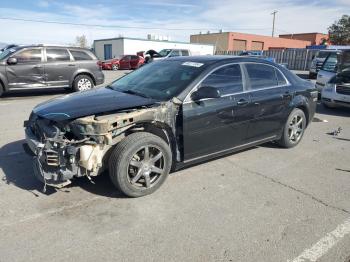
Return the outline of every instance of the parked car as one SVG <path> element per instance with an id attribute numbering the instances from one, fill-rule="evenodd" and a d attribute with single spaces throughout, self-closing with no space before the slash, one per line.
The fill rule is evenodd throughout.
<path id="1" fill-rule="evenodd" d="M 26 125 L 27 152 L 33 155 L 35 175 L 47 185 L 58 186 L 66 185 L 72 178 L 84 176 L 93 177 L 108 169 L 112 182 L 121 192 L 131 197 L 143 196 L 154 192 L 162 185 L 170 171 L 240 150 L 275 140 L 281 147 L 290 148 L 296 146 L 301 140 L 315 113 L 317 97 L 317 92 L 311 82 L 303 80 L 279 65 L 260 59 L 224 56 L 199 56 L 170 58 L 152 63 L 120 78 L 108 86 L 86 92 L 72 94 L 43 103 L 34 108 Z"/>
<path id="2" fill-rule="evenodd" d="M 189 50 L 185 49 L 162 49 L 161 51 L 157 52 L 154 50 L 148 50 L 145 54 L 145 63 L 147 63 L 151 62 L 155 60 L 166 59 L 164 58 L 183 56 L 190 56 L 191 54 Z"/>
<path id="3" fill-rule="evenodd" d="M 12 90 L 18 90 L 38 88 L 57 88 L 59 87 L 71 89 L 75 91 L 81 91 L 91 89 L 96 85 L 104 83 L 104 75 L 102 72 L 97 59 L 93 53 L 86 49 L 71 47 L 33 45 L 32 45 L 30 46 L 23 46 L 11 48 L 6 50 L 0 54 L 0 95 L 4 92 Z"/>
<path id="4" fill-rule="evenodd" d="M 324 106 L 328 108 L 343 107 L 350 108 L 350 56 L 350 52 L 347 52 L 348 60 L 348 67 L 343 69 L 343 70 L 330 79 L 326 85 L 322 90 L 321 101 Z"/>
<path id="5" fill-rule="evenodd" d="M 336 53 L 336 50 L 321 50 L 323 51 L 319 51 L 317 55 L 313 58 L 309 72 L 309 79 L 316 79 L 319 71 L 321 69 L 324 62 L 330 53 Z"/>
<path id="6" fill-rule="evenodd" d="M 316 83 L 316 87 L 321 95 L 322 90 L 330 80 L 331 79 L 338 73 L 342 72 L 343 70 L 349 66 L 350 62 L 350 58 L 349 53 L 350 53 L 350 49 L 346 50 L 346 49 L 342 50 L 339 50 L 335 52 L 330 52 L 324 62 L 319 72 L 318 73 Z"/>
<path id="7" fill-rule="evenodd" d="M 108 60 L 102 62 L 102 69 L 107 70 L 129 69 L 136 69 L 143 65 L 145 60 L 144 58 L 136 55 L 126 55 L 122 56 L 118 57 L 120 58 L 116 58 Z"/>

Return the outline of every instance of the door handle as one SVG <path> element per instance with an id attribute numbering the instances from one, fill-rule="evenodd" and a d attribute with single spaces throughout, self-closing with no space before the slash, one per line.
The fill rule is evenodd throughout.
<path id="1" fill-rule="evenodd" d="M 70 64 L 67 66 L 77 66 L 74 64 Z"/>
<path id="2" fill-rule="evenodd" d="M 246 105 L 250 102 L 249 101 L 244 99 L 240 99 L 237 103 L 237 105 L 241 106 Z"/>

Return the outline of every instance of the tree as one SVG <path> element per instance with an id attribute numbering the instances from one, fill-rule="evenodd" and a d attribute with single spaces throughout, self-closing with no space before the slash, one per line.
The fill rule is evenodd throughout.
<path id="1" fill-rule="evenodd" d="M 349 45 L 350 43 L 350 16 L 348 15 L 343 15 L 341 19 L 337 21 L 332 25 L 328 28 L 329 32 L 330 38 L 331 43 L 335 45 Z"/>
<path id="2" fill-rule="evenodd" d="M 87 39 L 85 35 L 81 35 L 83 36 L 78 36 L 77 35 L 75 44 L 80 47 L 85 48 L 87 48 Z"/>

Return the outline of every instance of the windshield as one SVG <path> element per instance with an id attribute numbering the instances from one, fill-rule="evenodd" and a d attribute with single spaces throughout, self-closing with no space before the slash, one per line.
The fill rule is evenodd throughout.
<path id="1" fill-rule="evenodd" d="M 13 53 L 18 50 L 14 48 L 9 48 L 11 49 L 6 49 L 4 52 L 0 53 L 0 60 L 2 60 L 8 57 Z"/>
<path id="2" fill-rule="evenodd" d="M 164 57 L 168 55 L 171 51 L 171 49 L 164 49 L 160 51 L 159 54 Z"/>
<path id="3" fill-rule="evenodd" d="M 119 79 L 112 83 L 109 87 L 117 91 L 125 92 L 155 99 L 161 101 L 166 101 L 179 94 L 205 69 L 205 65 L 201 63 L 197 63 L 171 60 L 167 60 L 165 61 L 159 61 L 146 65 Z"/>

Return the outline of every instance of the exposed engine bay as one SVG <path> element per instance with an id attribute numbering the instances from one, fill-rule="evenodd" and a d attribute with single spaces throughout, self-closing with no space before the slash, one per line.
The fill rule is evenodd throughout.
<path id="1" fill-rule="evenodd" d="M 164 103 L 156 104 L 152 106 L 135 109 L 125 110 L 114 113 L 103 114 L 88 116 L 71 120 L 54 121 L 37 115 L 33 112 L 29 120 L 25 123 L 26 129 L 26 138 L 28 146 L 33 154 L 34 160 L 34 171 L 36 176 L 46 185 L 61 187 L 68 185 L 73 177 L 78 177 L 85 176 L 89 178 L 96 176 L 106 169 L 109 154 L 114 145 L 118 143 L 129 133 L 136 132 L 140 130 L 144 130 L 150 124 L 153 126 L 159 125 L 161 130 L 166 125 L 175 135 L 175 122 L 179 106 L 172 101 Z M 165 136 L 168 136 L 168 132 L 164 130 Z M 170 137 L 166 138 L 170 141 Z"/>

